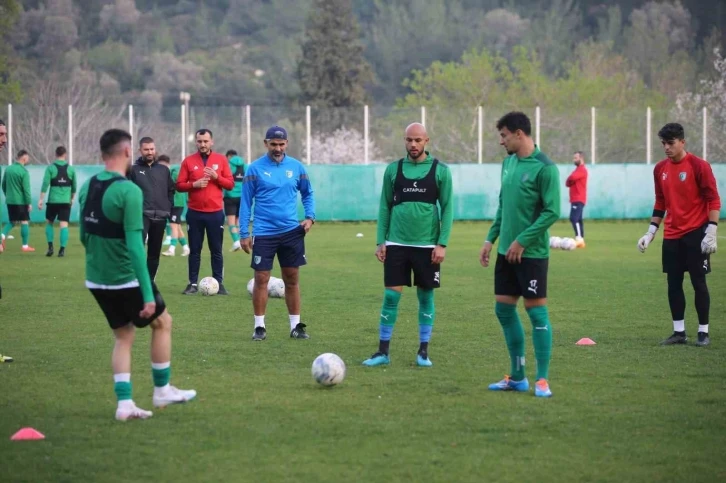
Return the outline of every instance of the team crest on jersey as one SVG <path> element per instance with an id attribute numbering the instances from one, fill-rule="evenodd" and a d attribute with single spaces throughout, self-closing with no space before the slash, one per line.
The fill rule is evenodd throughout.
<path id="1" fill-rule="evenodd" d="M 679 176 L 680 181 L 684 182 L 685 181 L 687 177 L 687 173 L 685 172 L 681 172 L 680 171 Z"/>
<path id="2" fill-rule="evenodd" d="M 213 164 L 212 167 L 212 169 L 216 171 L 218 168 L 218 164 Z"/>
<path id="3" fill-rule="evenodd" d="M 286 170 L 286 174 L 287 178 L 292 178 L 293 174 L 294 173 L 290 170 Z"/>
<path id="4" fill-rule="evenodd" d="M 528 173 L 524 173 L 521 178 L 521 182 L 524 183 L 529 179 L 529 177 Z"/>

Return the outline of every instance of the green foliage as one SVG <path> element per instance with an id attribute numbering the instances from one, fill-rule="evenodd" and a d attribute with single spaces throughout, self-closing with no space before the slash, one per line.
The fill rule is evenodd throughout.
<path id="1" fill-rule="evenodd" d="M 351 0 L 315 0 L 306 24 L 305 41 L 302 47 L 302 56 L 298 68 L 298 76 L 301 89 L 301 101 L 323 107 L 349 107 L 363 104 L 365 99 L 365 85 L 373 78 L 370 66 L 363 57 L 363 48 L 359 38 L 359 28 L 353 16 Z"/>
<path id="2" fill-rule="evenodd" d="M 22 91 L 21 84 L 12 67 L 12 63 L 14 56 L 9 44 L 11 28 L 16 22 L 20 12 L 20 4 L 15 0 L 0 0 L 0 105 L 17 102 L 22 99 Z"/>

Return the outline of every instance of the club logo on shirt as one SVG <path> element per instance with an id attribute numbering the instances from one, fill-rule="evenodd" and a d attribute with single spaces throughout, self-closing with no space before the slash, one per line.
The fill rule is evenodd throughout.
<path id="1" fill-rule="evenodd" d="M 680 172 L 679 174 L 679 178 L 681 182 L 683 182 L 685 181 L 687 177 L 687 173 L 685 172 Z"/>
<path id="2" fill-rule="evenodd" d="M 667 178 L 667 172 L 663 172 L 662 175 L 662 179 L 664 182 Z"/>
<path id="3" fill-rule="evenodd" d="M 529 177 L 528 173 L 524 173 L 521 178 L 521 182 L 524 183 L 529 179 Z"/>
<path id="4" fill-rule="evenodd" d="M 198 166 L 194 166 L 193 170 L 194 168 L 194 170 L 198 170 Z"/>
<path id="5" fill-rule="evenodd" d="M 287 178 L 292 178 L 293 176 L 293 172 L 290 170 L 286 170 L 286 174 Z"/>
<path id="6" fill-rule="evenodd" d="M 218 164 L 213 164 L 212 167 L 212 169 L 216 171 L 217 169 L 218 171 Z"/>

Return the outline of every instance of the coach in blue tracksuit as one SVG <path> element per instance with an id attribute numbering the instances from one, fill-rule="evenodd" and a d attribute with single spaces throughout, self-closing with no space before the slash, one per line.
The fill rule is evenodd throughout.
<path id="1" fill-rule="evenodd" d="M 244 178 L 239 216 L 241 245 L 246 254 L 252 252 L 251 267 L 255 270 L 253 300 L 255 327 L 252 339 L 261 341 L 266 338 L 265 316 L 268 294 L 267 286 L 276 254 L 281 268 L 291 329 L 290 338 L 305 339 L 310 337 L 305 331 L 306 325 L 300 322 L 299 267 L 306 264 L 304 238 L 314 223 L 315 216 L 313 191 L 307 172 L 301 162 L 285 154 L 288 143 L 286 129 L 274 125 L 267 131 L 264 142 L 268 153 L 251 164 Z M 299 191 L 305 213 L 305 220 L 299 223 L 297 213 Z M 254 206 L 254 237 L 251 236 L 249 227 L 253 202 Z"/>

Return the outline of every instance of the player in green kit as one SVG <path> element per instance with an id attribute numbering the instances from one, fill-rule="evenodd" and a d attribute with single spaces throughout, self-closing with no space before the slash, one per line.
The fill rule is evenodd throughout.
<path id="1" fill-rule="evenodd" d="M 187 193 L 176 191 L 174 195 L 173 202 L 169 223 L 171 230 L 171 240 L 169 248 L 165 252 L 161 252 L 163 256 L 175 256 L 175 251 L 178 244 L 182 244 L 182 256 L 188 256 L 190 252 L 189 246 L 183 232 L 181 221 L 187 198 Z M 170 166 L 171 176 L 175 184 L 180 170 L 180 165 Z M 159 162 L 167 165 L 170 161 L 167 155 L 161 155 L 158 159 Z"/>
<path id="2" fill-rule="evenodd" d="M 27 151 L 23 150 L 18 152 L 17 161 L 7 168 L 1 182 L 1 186 L 2 190 L 5 194 L 8 213 L 10 223 L 3 229 L 2 235 L 5 239 L 15 224 L 20 223 L 21 227 L 22 249 L 23 252 L 33 252 L 36 250 L 28 244 L 29 240 L 29 224 L 32 199 L 30 189 L 30 176 L 25 166 L 29 160 L 29 155 Z"/>
<path id="3" fill-rule="evenodd" d="M 54 253 L 54 234 L 53 223 L 57 217 L 60 223 L 60 246 L 58 257 L 64 257 L 68 239 L 68 224 L 70 217 L 71 207 L 76 191 L 76 177 L 74 168 L 68 165 L 66 158 L 67 151 L 65 147 L 60 146 L 55 149 L 56 160 L 46 168 L 41 189 L 38 205 L 39 210 L 43 209 L 45 193 L 49 191 L 46 212 L 46 236 L 48 244 L 47 257 L 51 257 Z"/>
<path id="4" fill-rule="evenodd" d="M 376 257 L 384 264 L 384 298 L 379 321 L 379 347 L 377 352 L 362 363 L 368 367 L 390 364 L 389 347 L 398 312 L 398 306 L 404 286 L 412 286 L 411 273 L 413 271 L 413 284 L 417 286 L 419 309 L 418 315 L 420 344 L 417 356 L 417 365 L 424 367 L 433 366 L 427 352 L 435 318 L 434 289 L 440 287 L 440 265 L 444 260 L 453 221 L 452 179 L 449 168 L 429 154 L 425 149 L 429 139 L 423 124 L 415 123 L 408 126 L 405 132 L 405 141 L 407 157 L 388 165 L 384 174 L 378 220 Z"/>
<path id="5" fill-rule="evenodd" d="M 233 150 L 227 150 L 226 155 L 229 162 L 235 184 L 233 190 L 224 190 L 223 195 L 224 209 L 227 220 L 228 227 L 233 243 L 232 247 L 230 251 L 237 251 L 241 250 L 239 230 L 239 216 L 241 200 L 243 182 L 245 174 L 245 163 L 243 158 L 238 155 L 237 151 Z"/>
<path id="6" fill-rule="evenodd" d="M 118 402 L 115 416 L 117 420 L 144 419 L 151 417 L 152 412 L 138 408 L 133 401 L 130 376 L 132 347 L 136 328 L 151 326 L 151 354 L 154 389 L 153 406 L 160 407 L 193 399 L 197 395 L 195 390 L 180 390 L 169 384 L 170 375 L 172 319 L 166 308 L 163 298 L 150 278 L 146 262 L 143 237 L 143 195 L 141 189 L 125 177 L 130 166 L 132 151 L 130 134 L 122 130 L 112 129 L 104 133 L 100 140 L 100 148 L 106 169 L 88 180 L 81 189 L 79 195 L 81 218 L 80 223 L 81 241 L 86 251 L 86 283 L 104 314 L 115 336 L 115 344 L 112 355 L 112 365 L 114 376 L 114 388 Z"/>
<path id="7" fill-rule="evenodd" d="M 493 244 L 499 239 L 495 272 L 495 312 L 503 329 L 511 361 L 511 373 L 502 380 L 489 386 L 489 390 L 527 392 L 530 384 L 525 376 L 524 330 L 517 312 L 517 304 L 520 296 L 524 298 L 524 305 L 533 326 L 532 335 L 537 365 L 536 372 L 535 397 L 548 397 L 552 395 L 548 382 L 548 374 L 552 345 L 552 332 L 546 302 L 549 249 L 549 228 L 560 216 L 560 189 L 558 168 L 535 144 L 531 137 L 531 122 L 522 112 L 510 112 L 497 122 L 501 144 L 507 151 L 508 157 L 503 161 L 498 209 L 493 224 L 480 251 L 480 264 L 488 268 Z"/>

